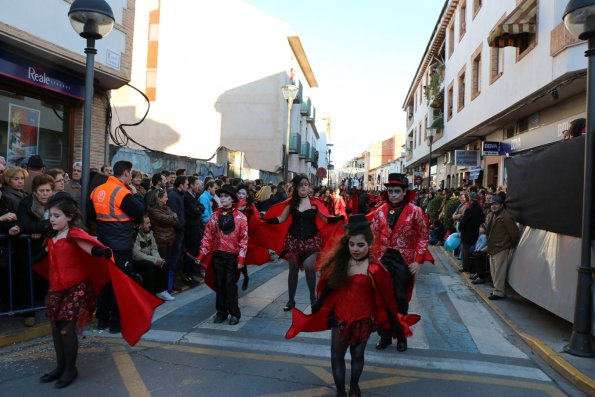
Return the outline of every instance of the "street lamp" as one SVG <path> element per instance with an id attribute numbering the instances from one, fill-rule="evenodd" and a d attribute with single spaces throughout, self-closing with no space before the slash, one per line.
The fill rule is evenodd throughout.
<path id="1" fill-rule="evenodd" d="M 595 118 L 595 69 L 595 0 L 570 0 L 565 10 L 563 20 L 568 31 L 582 40 L 588 40 L 588 48 L 584 55 L 588 58 L 587 77 L 587 115 L 585 141 L 583 196 L 581 256 L 581 261 L 578 271 L 577 288 L 575 306 L 573 329 L 569 344 L 563 348 L 568 353 L 579 356 L 588 357 L 595 356 L 591 343 L 592 312 L 593 308 L 591 292 L 593 268 L 591 266 L 592 223 L 593 217 L 593 189 L 595 142 L 592 129 Z"/>
<path id="2" fill-rule="evenodd" d="M 97 52 L 95 45 L 95 41 L 101 39 L 110 33 L 114 25 L 115 21 L 111 7 L 103 0 L 76 0 L 72 4 L 68 13 L 71 24 L 74 30 L 82 37 L 87 40 L 87 45 L 84 51 L 86 55 L 85 94 L 83 124 L 82 182 L 81 193 L 81 211 L 85 214 L 89 197 L 90 155 L 90 141 L 92 112 L 94 68 L 94 57 Z"/>
<path id="3" fill-rule="evenodd" d="M 291 84 L 286 85 L 282 86 L 282 92 L 284 97 L 288 102 L 288 110 L 287 125 L 284 156 L 283 173 L 283 179 L 286 183 L 288 180 L 289 152 L 290 138 L 291 112 L 293 102 L 297 95 L 299 90 L 298 86 Z"/>
<path id="4" fill-rule="evenodd" d="M 430 190 L 431 184 L 431 170 L 432 150 L 432 145 L 434 137 L 436 134 L 436 130 L 438 130 L 434 127 L 430 127 L 429 130 L 428 136 L 430 144 L 429 147 L 429 156 L 428 165 L 429 163 L 428 170 L 428 185 L 427 189 L 429 193 Z"/>

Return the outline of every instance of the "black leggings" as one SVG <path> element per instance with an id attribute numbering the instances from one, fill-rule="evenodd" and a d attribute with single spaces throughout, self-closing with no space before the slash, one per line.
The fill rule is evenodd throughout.
<path id="1" fill-rule="evenodd" d="M 317 253 L 312 253 L 303 260 L 303 267 L 310 295 L 311 304 L 316 303 L 316 274 L 315 265 L 317 257 Z M 297 288 L 300 263 L 293 259 L 288 260 L 289 264 L 288 285 L 289 301 L 290 304 L 295 304 L 295 296 Z"/>
<path id="2" fill-rule="evenodd" d="M 350 390 L 359 390 L 359 380 L 363 371 L 364 365 L 364 354 L 366 346 L 366 341 L 357 345 L 351 346 L 343 344 L 340 339 L 338 327 L 333 327 L 331 333 L 331 363 L 333 376 L 337 390 L 337 395 L 345 395 L 345 376 L 346 372 L 345 355 L 348 347 L 349 348 L 351 357 L 351 367 Z"/>

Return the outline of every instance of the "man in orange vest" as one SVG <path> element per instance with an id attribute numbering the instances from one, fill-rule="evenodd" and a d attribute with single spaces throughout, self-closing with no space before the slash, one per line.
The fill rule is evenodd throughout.
<path id="1" fill-rule="evenodd" d="M 142 197 L 137 194 L 135 187 L 131 183 L 131 177 L 132 163 L 127 161 L 119 161 L 114 164 L 113 173 L 105 183 L 94 189 L 90 196 L 93 203 L 94 214 L 97 222 L 97 233 L 99 241 L 110 248 L 113 253 L 115 264 L 127 273 L 132 265 L 132 254 L 136 236 L 134 223 L 142 221 L 144 213 L 144 205 Z M 119 333 L 121 328 L 118 306 L 114 296 L 111 283 L 105 286 L 98 297 L 96 316 L 98 320 L 98 329 L 103 330 L 109 326 L 110 333 Z"/>

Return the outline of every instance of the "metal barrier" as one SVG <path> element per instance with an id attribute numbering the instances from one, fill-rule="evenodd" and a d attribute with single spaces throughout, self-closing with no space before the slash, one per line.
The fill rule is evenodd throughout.
<path id="1" fill-rule="evenodd" d="M 0 273 L 0 285 L 6 285 L 3 279 L 7 274 L 8 282 L 8 311 L 0 311 L 0 316 L 6 316 L 20 313 L 24 313 L 44 309 L 46 306 L 35 306 L 36 302 L 35 291 L 33 277 L 34 271 L 32 268 L 32 252 L 31 235 L 10 236 L 6 235 L 0 235 L 0 241 L 6 242 L 8 259 L 7 271 L 2 270 Z M 27 264 L 28 276 L 28 304 L 18 305 L 23 307 L 15 308 L 15 288 L 25 288 L 26 286 L 14 285 L 13 281 L 15 272 L 13 267 L 14 261 L 14 254 L 17 253 L 15 249 L 15 242 L 24 240 L 26 243 Z M 3 307 L 1 310 L 5 310 Z"/>

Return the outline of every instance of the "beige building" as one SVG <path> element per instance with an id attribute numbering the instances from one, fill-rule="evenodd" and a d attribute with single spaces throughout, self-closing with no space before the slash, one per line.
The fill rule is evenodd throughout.
<path id="1" fill-rule="evenodd" d="M 69 170 L 74 161 L 80 161 L 82 156 L 82 135 L 85 68 L 85 40 L 76 34 L 69 21 L 68 13 L 72 0 L 32 0 L 22 1 L 0 0 L 0 90 L 0 155 L 6 157 L 9 165 L 19 164 L 33 154 L 40 154 L 48 168 L 59 167 Z M 134 0 L 109 0 L 115 19 L 115 27 L 108 36 L 96 42 L 95 75 L 91 144 L 91 166 L 98 167 L 105 163 L 107 99 L 111 90 L 122 86 L 130 80 L 132 52 L 132 39 L 135 5 Z"/>
<path id="2" fill-rule="evenodd" d="M 316 126 L 315 89 L 318 85 L 300 38 L 292 33 L 289 26 L 241 0 L 209 2 L 184 0 L 172 2 L 147 1 L 137 3 L 131 84 L 147 95 L 148 102 L 130 87 L 124 87 L 115 94 L 112 104 L 121 122 L 129 123 L 140 120 L 150 103 L 150 110 L 145 121 L 140 126 L 126 128 L 131 137 L 150 149 L 224 164 L 227 175 L 245 178 L 262 178 L 271 182 L 280 177 L 283 164 L 283 150 L 286 139 L 288 110 L 280 87 L 292 82 L 301 88 L 291 110 L 289 149 L 289 174 L 300 172 L 313 176 L 316 170 L 318 154 L 317 143 L 319 136 Z"/>
<path id="3" fill-rule="evenodd" d="M 505 155 L 514 156 L 532 149 L 559 141 L 572 120 L 585 116 L 586 62 L 584 55 L 586 44 L 571 37 L 562 23 L 563 11 L 568 1 L 507 0 L 491 1 L 467 0 L 447 0 L 444 6 L 403 105 L 407 118 L 407 165 L 409 174 L 424 173 L 424 187 L 431 173 L 432 186 L 457 187 L 466 179 L 482 185 L 506 185 Z M 432 123 L 439 127 L 433 142 L 431 167 L 429 167 L 429 134 Z"/>

